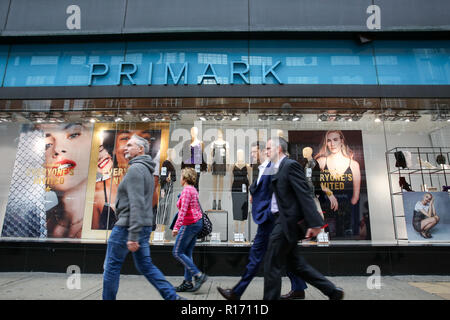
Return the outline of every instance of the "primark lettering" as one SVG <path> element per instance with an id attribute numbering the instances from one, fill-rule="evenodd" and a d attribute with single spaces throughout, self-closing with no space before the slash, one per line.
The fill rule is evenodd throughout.
<path id="1" fill-rule="evenodd" d="M 177 85 L 181 83 L 188 85 L 189 71 L 189 63 L 185 62 L 180 69 L 178 65 L 178 72 L 173 70 L 175 70 L 175 66 L 169 63 L 155 67 L 152 62 L 147 65 L 149 75 L 147 81 L 146 85 L 152 85 L 152 80 L 156 71 L 164 73 L 164 85 L 172 84 Z M 230 76 L 229 84 L 234 84 L 235 79 L 240 78 L 244 84 L 250 84 L 249 77 L 250 67 L 248 63 L 243 61 L 233 61 L 230 65 L 229 77 Z M 138 65 L 132 62 L 120 62 L 116 78 L 116 85 L 121 85 L 124 79 L 127 79 L 131 85 L 137 85 L 134 77 L 138 71 Z M 273 77 L 278 84 L 284 84 L 276 72 L 281 66 L 281 61 L 277 61 L 272 65 L 268 66 L 262 63 L 260 72 L 262 84 L 266 84 L 267 77 Z M 108 64 L 104 63 L 93 63 L 89 65 L 89 86 L 93 85 L 94 79 L 103 77 L 109 74 L 110 68 Z M 202 74 L 197 75 L 197 84 L 201 85 L 206 80 L 214 80 L 216 84 L 221 84 L 219 80 L 223 75 L 217 73 L 212 63 L 207 63 Z"/>

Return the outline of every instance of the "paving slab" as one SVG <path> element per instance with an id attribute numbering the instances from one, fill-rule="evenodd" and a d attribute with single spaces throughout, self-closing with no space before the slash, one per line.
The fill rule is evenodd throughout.
<path id="1" fill-rule="evenodd" d="M 80 274 L 80 289 L 74 287 L 74 282 L 70 282 L 69 275 L 62 273 L 26 272 L 21 273 L 0 273 L 0 300 L 102 300 L 102 274 Z M 450 276 L 412 276 L 384 276 L 380 278 L 380 288 L 369 289 L 367 285 L 368 277 L 327 277 L 335 284 L 345 290 L 345 300 L 450 300 Z M 133 275 L 121 275 L 119 291 L 117 296 L 119 300 L 162 300 L 158 292 L 143 276 Z M 179 294 L 190 300 L 224 300 L 215 288 L 219 286 L 225 288 L 231 288 L 239 281 L 238 277 L 222 277 L 210 277 L 198 292 L 192 293 L 187 292 Z M 261 300 L 263 296 L 264 278 L 256 277 L 250 284 L 242 297 L 243 300 Z M 306 300 L 326 300 L 329 299 L 317 289 L 309 284 L 306 293 Z M 175 277 L 171 276 L 166 279 L 174 286 L 178 285 L 184 280 L 182 276 Z M 282 293 L 287 293 L 290 289 L 290 283 L 288 278 L 282 278 Z"/>

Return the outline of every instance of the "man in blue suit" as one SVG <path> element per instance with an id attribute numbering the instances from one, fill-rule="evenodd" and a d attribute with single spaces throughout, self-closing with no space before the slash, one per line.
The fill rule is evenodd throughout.
<path id="1" fill-rule="evenodd" d="M 265 151 L 265 142 L 257 142 L 252 145 L 251 150 L 253 159 L 255 163 L 263 162 L 258 166 L 259 172 L 258 176 L 254 175 L 254 179 L 250 188 L 252 207 L 252 216 L 254 221 L 258 226 L 256 235 L 252 246 L 249 253 L 249 260 L 244 273 L 239 282 L 231 289 L 225 289 L 217 287 L 220 294 L 227 300 L 239 300 L 253 278 L 255 277 L 267 251 L 269 238 L 274 227 L 276 218 L 271 211 L 271 205 L 273 190 L 271 180 L 271 162 L 266 158 Z M 283 299 L 304 299 L 305 295 L 306 283 L 300 278 L 288 273 L 291 283 L 292 290 L 288 294 L 281 297 Z"/>

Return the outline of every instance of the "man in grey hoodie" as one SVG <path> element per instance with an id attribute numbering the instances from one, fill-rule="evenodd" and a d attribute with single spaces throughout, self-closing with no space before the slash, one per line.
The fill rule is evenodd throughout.
<path id="1" fill-rule="evenodd" d="M 149 237 L 152 230 L 153 211 L 152 206 L 152 198 L 154 186 L 153 174 L 155 165 L 148 153 L 149 149 L 149 141 L 135 134 L 127 143 L 124 156 L 129 160 L 129 168 L 118 188 L 116 204 L 116 213 L 118 220 L 114 226 L 108 240 L 106 256 L 104 265 L 103 284 L 103 300 L 115 300 L 119 285 L 120 269 L 129 251 L 132 252 L 136 267 L 159 292 L 164 299 L 169 300 L 183 299 L 177 295 L 173 286 L 167 281 L 162 273 L 152 262 L 150 255 Z"/>

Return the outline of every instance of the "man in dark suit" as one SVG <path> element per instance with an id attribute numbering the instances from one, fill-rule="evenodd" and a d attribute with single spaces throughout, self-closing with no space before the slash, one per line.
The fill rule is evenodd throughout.
<path id="1" fill-rule="evenodd" d="M 271 203 L 273 191 L 271 181 L 271 162 L 265 157 L 265 143 L 258 142 L 252 145 L 252 156 L 255 163 L 261 164 L 253 170 L 259 169 L 259 175 L 254 174 L 254 179 L 249 189 L 252 197 L 252 216 L 254 221 L 258 226 L 257 232 L 252 246 L 249 253 L 249 260 L 244 273 L 239 282 L 231 289 L 224 289 L 220 287 L 217 288 L 220 294 L 227 300 L 239 300 L 252 279 L 255 277 L 262 262 L 268 246 L 269 237 L 274 227 L 276 218 L 271 212 Z M 293 290 L 284 298 L 289 299 L 304 299 L 304 291 L 306 284 L 302 279 L 289 274 Z"/>
<path id="2" fill-rule="evenodd" d="M 270 237 L 264 265 L 264 300 L 275 300 L 280 298 L 282 269 L 284 265 L 288 270 L 320 290 L 331 299 L 336 300 L 343 299 L 344 293 L 342 289 L 337 287 L 306 262 L 301 253 L 301 248 L 297 246 L 297 241 L 303 237 L 299 224 L 303 219 L 307 228 L 305 238 L 315 237 L 319 234 L 324 223 L 323 219 L 318 213 L 308 185 L 304 175 L 304 170 L 298 162 L 287 158 L 287 142 L 282 138 L 276 137 L 269 140 L 267 144 L 267 154 L 273 164 L 272 184 L 274 191 L 271 203 L 271 212 L 278 217 Z"/>

